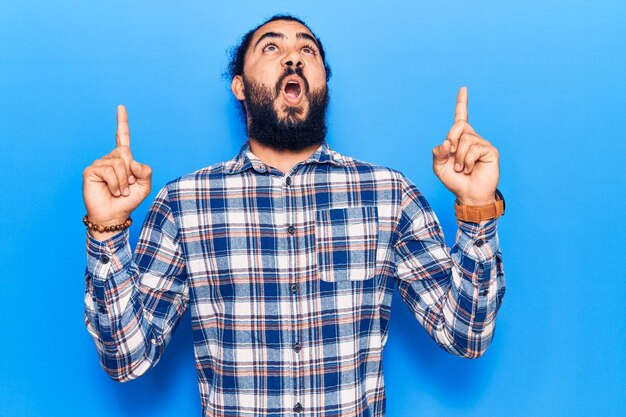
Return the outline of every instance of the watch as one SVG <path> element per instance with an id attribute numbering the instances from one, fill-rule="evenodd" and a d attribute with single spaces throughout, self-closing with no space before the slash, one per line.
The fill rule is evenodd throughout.
<path id="1" fill-rule="evenodd" d="M 475 223 L 486 220 L 494 219 L 499 217 L 505 213 L 505 201 L 502 193 L 498 190 L 496 190 L 496 200 L 492 203 L 480 206 L 473 206 L 460 204 L 457 199 L 455 202 L 455 213 L 458 220 Z"/>

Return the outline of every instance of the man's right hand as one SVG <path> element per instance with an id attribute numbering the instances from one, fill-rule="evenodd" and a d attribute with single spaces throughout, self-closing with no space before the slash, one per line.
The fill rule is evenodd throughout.
<path id="1" fill-rule="evenodd" d="M 102 158 L 95 161 L 83 171 L 83 195 L 88 217 L 91 222 L 99 225 L 106 226 L 121 224 L 125 222 L 132 212 L 151 192 L 151 181 L 152 169 L 147 165 L 139 163 L 133 159 L 130 147 L 130 138 L 127 111 L 124 106 L 120 105 L 117 110 L 116 148 L 110 153 Z M 90 231 L 93 237 L 100 240 L 113 236 L 116 232 L 102 233 Z"/>

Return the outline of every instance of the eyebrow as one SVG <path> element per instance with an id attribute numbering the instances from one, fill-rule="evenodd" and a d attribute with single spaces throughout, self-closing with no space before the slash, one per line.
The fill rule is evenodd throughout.
<path id="1" fill-rule="evenodd" d="M 312 36 L 308 34 L 303 32 L 299 32 L 296 36 L 297 39 L 306 39 L 310 41 L 316 45 L 319 49 L 319 46 L 316 39 Z"/>
<path id="2" fill-rule="evenodd" d="M 255 49 L 261 41 L 267 38 L 273 38 L 286 39 L 286 36 L 284 34 L 276 32 L 267 32 L 260 37 L 255 44 L 253 49 Z M 297 39 L 306 39 L 312 42 L 319 48 L 319 46 L 316 39 L 312 36 L 307 33 L 303 32 L 299 32 L 295 35 Z"/>

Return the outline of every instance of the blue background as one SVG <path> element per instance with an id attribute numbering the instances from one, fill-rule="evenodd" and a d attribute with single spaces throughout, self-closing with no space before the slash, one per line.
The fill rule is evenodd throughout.
<path id="1" fill-rule="evenodd" d="M 324 42 L 332 68 L 329 143 L 336 151 L 401 170 L 418 185 L 438 214 L 451 245 L 456 231 L 451 196 L 431 171 L 431 148 L 443 140 L 453 120 L 456 92 L 461 85 L 468 85 L 470 121 L 477 132 L 500 148 L 501 184 L 509 209 L 498 225 L 508 285 L 493 344 L 483 358 L 473 361 L 456 358 L 439 349 L 396 296 L 384 363 L 390 416 L 626 416 L 626 308 L 624 232 L 626 108 L 626 4 L 622 1 L 530 1 L 522 2 L 318 1 L 295 7 L 292 2 L 166 2 L 4 1 L 0 9 L 0 102 L 2 197 L 0 220 L 0 416 L 196 416 L 201 412 L 187 315 L 159 365 L 142 378 L 124 385 L 111 381 L 99 367 L 94 345 L 83 324 L 84 226 L 81 188 L 83 168 L 114 148 L 116 104 L 128 105 L 134 157 L 154 167 L 154 191 L 177 176 L 234 156 L 245 137 L 227 82 L 222 76 L 227 60 L 225 52 L 249 29 L 276 12 L 291 12 L 305 19 Z M 136 211 L 135 219 L 142 219 L 153 195 Z"/>

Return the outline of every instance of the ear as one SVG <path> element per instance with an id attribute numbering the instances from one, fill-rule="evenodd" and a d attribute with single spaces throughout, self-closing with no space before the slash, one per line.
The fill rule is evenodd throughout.
<path id="1" fill-rule="evenodd" d="M 231 84 L 231 88 L 234 95 L 238 100 L 243 101 L 245 98 L 245 91 L 242 76 L 240 75 L 236 75 L 233 79 Z"/>

